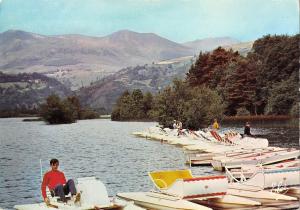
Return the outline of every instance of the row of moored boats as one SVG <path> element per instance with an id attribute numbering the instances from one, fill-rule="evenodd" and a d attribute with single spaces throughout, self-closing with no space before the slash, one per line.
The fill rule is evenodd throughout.
<path id="1" fill-rule="evenodd" d="M 177 129 L 172 129 L 156 127 L 152 127 L 144 131 L 132 133 L 136 136 L 158 141 L 182 147 L 186 158 L 186 163 L 191 166 L 212 165 L 214 169 L 225 172 L 223 184 L 218 182 L 221 180 L 212 178 L 211 185 L 205 184 L 217 190 L 220 186 L 224 187 L 222 193 L 218 192 L 214 192 L 213 198 L 206 197 L 208 194 L 203 191 L 204 196 L 198 192 L 201 198 L 197 198 L 197 200 L 208 200 L 212 199 L 214 203 L 229 203 L 239 205 L 262 205 L 256 200 L 260 199 L 279 200 L 297 200 L 297 197 L 290 197 L 283 193 L 291 192 L 300 194 L 300 161 L 299 163 L 300 150 L 293 148 L 270 147 L 267 139 L 263 138 L 257 138 L 250 136 L 243 136 L 237 132 L 230 130 L 220 133 L 215 130 L 195 131 L 183 130 L 179 136 Z M 193 186 L 199 189 L 193 181 Z M 199 180 L 208 178 L 200 177 Z M 183 188 L 188 189 L 185 185 Z M 174 182 L 172 186 L 176 186 Z"/>

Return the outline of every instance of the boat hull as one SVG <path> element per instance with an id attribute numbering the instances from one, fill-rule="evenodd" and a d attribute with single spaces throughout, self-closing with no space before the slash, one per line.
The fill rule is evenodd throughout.
<path id="1" fill-rule="evenodd" d="M 231 188 L 226 192 L 230 195 L 233 195 L 238 196 L 250 198 L 264 199 L 275 200 L 279 200 L 294 201 L 298 200 L 297 198 L 290 196 L 279 194 L 264 190 L 255 190 L 237 189 Z"/>
<path id="2" fill-rule="evenodd" d="M 175 197 L 164 195 L 159 193 L 145 192 L 133 192 L 129 193 L 118 193 L 117 196 L 123 199 L 134 201 L 134 203 L 143 207 L 152 209 L 165 210 L 208 210 L 212 208 L 210 208 L 181 199 L 179 199 Z"/>

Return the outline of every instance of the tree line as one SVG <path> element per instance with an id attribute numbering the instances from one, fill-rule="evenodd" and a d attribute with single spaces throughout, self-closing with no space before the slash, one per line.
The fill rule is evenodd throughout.
<path id="1" fill-rule="evenodd" d="M 112 120 L 139 120 L 146 119 L 157 120 L 160 124 L 170 127 L 172 120 L 176 119 L 182 121 L 185 127 L 194 128 L 206 127 L 209 122 L 214 118 L 221 118 L 225 115 L 230 116 L 253 115 L 285 115 L 298 116 L 298 75 L 299 65 L 298 61 L 300 54 L 298 47 L 300 34 L 293 36 L 273 36 L 267 35 L 255 41 L 251 51 L 245 58 L 238 53 L 231 50 L 226 50 L 220 47 L 211 52 L 204 53 L 200 53 L 196 61 L 190 68 L 184 80 L 174 80 L 173 84 L 156 94 L 147 93 L 143 94 L 140 90 L 133 90 L 131 93 L 126 90 L 119 99 L 114 107 L 112 114 Z"/>
<path id="2" fill-rule="evenodd" d="M 174 119 L 181 121 L 184 126 L 194 129 L 207 126 L 211 119 L 216 118 L 221 118 L 224 111 L 224 106 L 222 103 L 221 98 L 216 91 L 210 89 L 204 86 L 200 87 L 191 88 L 186 81 L 175 79 L 172 85 L 169 86 L 162 91 L 155 95 L 148 92 L 144 94 L 138 89 L 131 91 L 133 92 L 125 91 L 123 94 L 118 100 L 112 112 L 111 119 L 117 121 L 140 120 L 155 120 L 167 127 L 171 127 Z"/>
<path id="3" fill-rule="evenodd" d="M 186 79 L 192 87 L 203 85 L 216 90 L 221 95 L 223 100 L 226 104 L 225 114 L 232 116 L 242 113 L 248 113 L 252 115 L 262 114 L 287 115 L 293 115 L 297 113 L 298 103 L 298 73 L 299 65 L 298 61 L 300 54 L 298 47 L 300 35 L 290 36 L 272 36 L 268 35 L 255 41 L 251 51 L 246 58 L 231 50 L 227 51 L 220 47 L 210 53 L 200 53 L 199 57 L 196 62 L 190 69 Z"/>

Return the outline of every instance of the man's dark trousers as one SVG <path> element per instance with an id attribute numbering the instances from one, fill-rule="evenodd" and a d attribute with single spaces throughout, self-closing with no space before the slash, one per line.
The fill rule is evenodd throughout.
<path id="1" fill-rule="evenodd" d="M 77 192 L 76 191 L 75 185 L 73 180 L 71 179 L 70 178 L 64 186 L 62 185 L 57 185 L 54 190 L 54 195 L 60 197 L 61 201 L 65 202 L 67 201 L 65 195 L 69 195 L 67 194 L 71 193 L 71 195 L 76 195 Z"/>

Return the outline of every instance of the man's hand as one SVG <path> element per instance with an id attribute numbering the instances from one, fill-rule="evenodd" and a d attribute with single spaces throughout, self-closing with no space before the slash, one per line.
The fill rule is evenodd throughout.
<path id="1" fill-rule="evenodd" d="M 49 198 L 46 197 L 44 200 L 44 201 L 48 207 L 49 204 L 50 206 L 50 202 Z"/>

